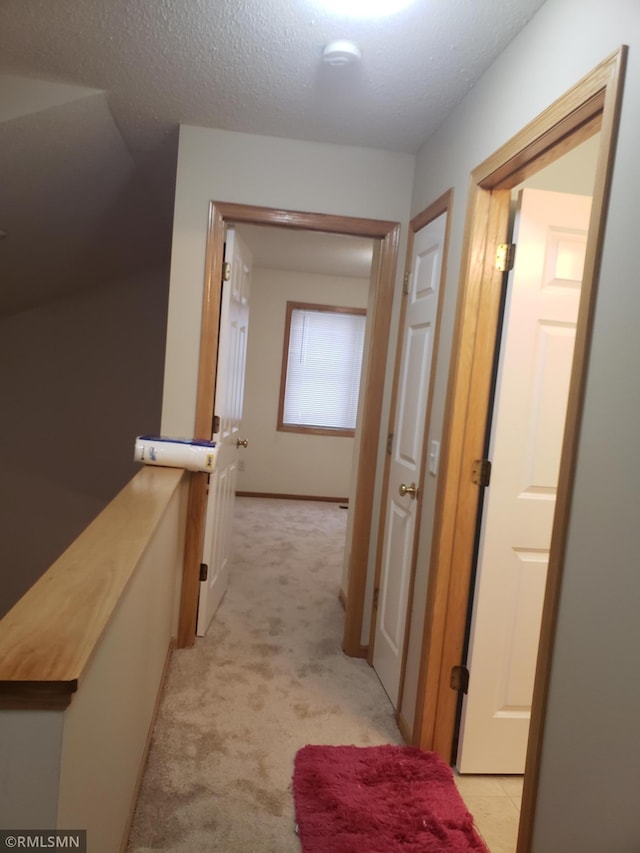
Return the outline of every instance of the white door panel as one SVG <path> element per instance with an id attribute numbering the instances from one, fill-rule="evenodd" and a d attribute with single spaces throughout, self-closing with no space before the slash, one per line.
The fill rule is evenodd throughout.
<path id="1" fill-rule="evenodd" d="M 415 234 L 405 320 L 401 332 L 401 359 L 387 494 L 384 498 L 386 506 L 378 605 L 376 615 L 373 664 L 393 704 L 397 704 L 404 644 L 409 589 L 415 548 L 416 524 L 419 500 L 408 495 L 400 496 L 400 486 L 415 484 L 419 492 L 423 466 L 423 449 L 433 352 L 433 344 L 441 286 L 442 257 L 444 248 L 446 214 L 443 214 Z"/>
<path id="2" fill-rule="evenodd" d="M 206 516 L 203 561 L 208 567 L 208 578 L 200 583 L 197 629 L 198 636 L 205 633 L 227 588 L 231 547 L 231 532 L 235 495 L 238 453 L 243 451 L 239 447 L 244 389 L 251 267 L 251 253 L 235 229 L 228 228 L 224 262 L 230 263 L 230 279 L 224 282 L 222 292 L 214 414 L 220 418 L 219 432 L 213 435 L 217 445 L 215 469 L 210 478 Z"/>
<path id="3" fill-rule="evenodd" d="M 395 656 L 401 654 L 404 636 L 403 632 L 404 622 L 403 603 L 406 599 L 406 592 L 404 585 L 406 578 L 401 578 L 400 584 L 387 573 L 382 580 L 379 607 L 380 611 L 379 630 L 385 642 Z M 402 563 L 411 558 L 411 551 L 413 540 L 413 524 L 412 514 L 394 499 L 389 502 L 389 513 L 387 524 L 386 560 L 389 561 L 399 554 Z"/>
<path id="4" fill-rule="evenodd" d="M 461 773 L 523 773 L 540 628 L 575 335 L 591 201 L 588 197 L 525 189 L 520 196 L 516 230 L 516 261 L 509 283 L 489 455 L 492 462 L 491 482 L 485 494 L 468 662 L 470 690 L 464 700 L 457 765 Z"/>

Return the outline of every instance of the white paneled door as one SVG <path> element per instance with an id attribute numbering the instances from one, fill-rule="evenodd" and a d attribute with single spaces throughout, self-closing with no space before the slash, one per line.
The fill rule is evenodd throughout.
<path id="1" fill-rule="evenodd" d="M 447 214 L 443 214 L 416 233 L 413 246 L 405 319 L 401 333 L 402 348 L 387 494 L 385 498 L 385 524 L 374 641 L 373 665 L 393 705 L 397 707 L 407 615 L 407 608 L 423 474 L 423 444 L 425 436 L 435 329 L 438 313 Z"/>
<path id="2" fill-rule="evenodd" d="M 525 189 L 519 197 L 515 237 L 516 246 L 515 267 L 510 275 L 490 443 L 491 480 L 485 494 L 468 661 L 469 689 L 463 703 L 457 766 L 461 773 L 523 774 L 548 559 L 562 445 L 591 202 L 589 197 Z"/>
<path id="3" fill-rule="evenodd" d="M 229 264 L 229 278 L 223 282 L 222 291 L 214 413 L 217 431 L 212 434 L 217 446 L 215 469 L 210 477 L 205 526 L 205 532 L 202 562 L 208 566 L 207 579 L 200 582 L 197 628 L 197 635 L 204 635 L 223 597 L 228 585 L 233 514 L 236 484 L 238 454 L 244 451 L 241 433 L 249 310 L 249 300 L 252 258 L 249 249 L 233 227 L 228 227 L 225 249 L 225 265 Z"/>

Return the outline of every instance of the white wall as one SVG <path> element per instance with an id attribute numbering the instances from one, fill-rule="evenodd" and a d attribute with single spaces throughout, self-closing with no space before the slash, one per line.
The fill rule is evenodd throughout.
<path id="1" fill-rule="evenodd" d="M 281 376 L 287 301 L 361 308 L 366 308 L 370 280 L 253 267 L 242 433 L 249 442 L 249 447 L 241 452 L 245 470 L 238 473 L 237 490 L 267 493 L 335 497 L 347 497 L 349 492 L 354 439 L 349 437 L 324 436 L 286 432 L 276 430 Z"/>
<path id="2" fill-rule="evenodd" d="M 0 515 L 4 532 L 0 538 L 0 616 L 13 605 L 138 469 L 132 460 L 135 435 L 159 429 L 162 357 L 166 324 L 167 282 L 163 273 L 151 274 L 93 289 L 0 320 L 0 398 L 2 402 L 2 441 L 0 445 Z"/>
<path id="3" fill-rule="evenodd" d="M 610 853 L 629 853 L 638 849 L 637 792 L 640 787 L 640 740 L 636 734 L 640 710 L 640 681 L 629 674 L 636 672 L 640 630 L 636 604 L 640 599 L 640 574 L 637 569 L 638 488 L 640 468 L 637 440 L 640 409 L 640 337 L 636 330 L 640 307 L 637 271 L 640 264 L 640 244 L 635 234 L 638 191 L 637 142 L 640 134 L 640 7 L 636 0 L 549 0 L 440 129 L 424 146 L 418 156 L 412 211 L 418 212 L 450 186 L 455 188 L 446 301 L 441 328 L 441 354 L 435 388 L 432 439 L 440 435 L 456 296 L 469 172 L 624 42 L 631 44 L 620 132 L 603 257 L 565 567 L 544 744 L 540 793 L 534 829 L 533 853 Z M 423 537 L 419 565 L 428 565 L 429 535 Z M 425 505 L 433 501 L 433 489 L 425 493 Z M 419 653 L 414 636 L 409 655 Z"/>

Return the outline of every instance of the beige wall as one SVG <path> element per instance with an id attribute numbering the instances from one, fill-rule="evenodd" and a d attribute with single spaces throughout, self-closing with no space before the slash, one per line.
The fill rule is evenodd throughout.
<path id="1" fill-rule="evenodd" d="M 440 437 L 469 177 L 471 170 L 623 43 L 631 43 L 619 141 L 604 249 L 570 526 L 544 745 L 540 793 L 534 831 L 534 853 L 632 851 L 638 847 L 636 801 L 639 784 L 640 748 L 636 725 L 640 714 L 640 683 L 628 673 L 636 671 L 640 629 L 636 606 L 640 598 L 640 574 L 637 569 L 638 488 L 640 464 L 637 446 L 640 388 L 636 373 L 640 359 L 640 338 L 636 330 L 640 307 L 640 291 L 636 285 L 640 248 L 635 232 L 638 188 L 637 141 L 640 136 L 640 5 L 630 0 L 550 0 L 489 71 L 449 119 L 418 153 L 412 212 L 417 213 L 450 186 L 455 188 L 446 301 L 441 328 L 441 348 L 435 394 L 431 439 Z M 418 563 L 427 566 L 431 532 L 426 525 Z M 410 654 L 415 659 L 419 644 L 413 636 Z M 433 500 L 433 489 L 425 493 L 425 510 Z"/>
<path id="2" fill-rule="evenodd" d="M 208 208 L 211 199 L 284 209 L 395 221 L 402 225 L 391 328 L 390 354 L 395 350 L 394 332 L 399 304 L 415 158 L 411 155 L 371 149 L 306 142 L 182 126 L 179 146 L 162 416 L 162 432 L 167 435 L 192 435 L 194 422 Z M 384 453 L 393 361 L 393 356 L 388 361 L 382 417 L 378 436 L 381 459 Z M 378 476 L 374 492 L 374 519 L 378 516 L 382 469 L 379 465 Z M 370 543 L 375 544 L 377 532 L 374 523 Z M 372 546 L 369 569 L 371 573 L 375 554 Z M 370 588 L 365 613 L 368 618 L 371 596 Z M 368 624 L 363 627 L 363 636 L 368 635 Z"/>
<path id="3" fill-rule="evenodd" d="M 268 493 L 346 497 L 349 493 L 354 438 L 298 434 L 276 430 L 280 386 L 287 301 L 366 308 L 369 288 L 369 280 L 259 268 L 253 268 L 242 433 L 250 445 L 242 454 L 245 470 L 238 473 L 237 488 L 241 490 Z"/>
<path id="4" fill-rule="evenodd" d="M 2 402 L 2 441 L 0 445 L 0 516 L 3 520 L 3 533 L 0 539 L 0 617 L 25 592 L 138 469 L 132 460 L 135 435 L 159 429 L 162 357 L 166 320 L 167 280 L 160 272 L 115 283 L 0 319 L 0 398 Z"/>
<path id="5" fill-rule="evenodd" d="M 192 435 L 194 420 L 208 209 L 211 199 L 284 209 L 397 221 L 404 223 L 402 241 L 404 246 L 415 160 L 412 155 L 369 149 L 298 141 L 182 126 L 180 132 L 174 225 L 162 420 L 163 433 L 170 435 Z"/>

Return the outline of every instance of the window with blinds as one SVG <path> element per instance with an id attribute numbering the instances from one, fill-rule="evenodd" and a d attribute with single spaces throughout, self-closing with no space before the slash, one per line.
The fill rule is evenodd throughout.
<path id="1" fill-rule="evenodd" d="M 354 435 L 356 422 L 365 333 L 366 313 L 363 309 L 324 306 L 288 302 L 287 310 L 278 425 L 279 430 L 338 435 Z"/>

